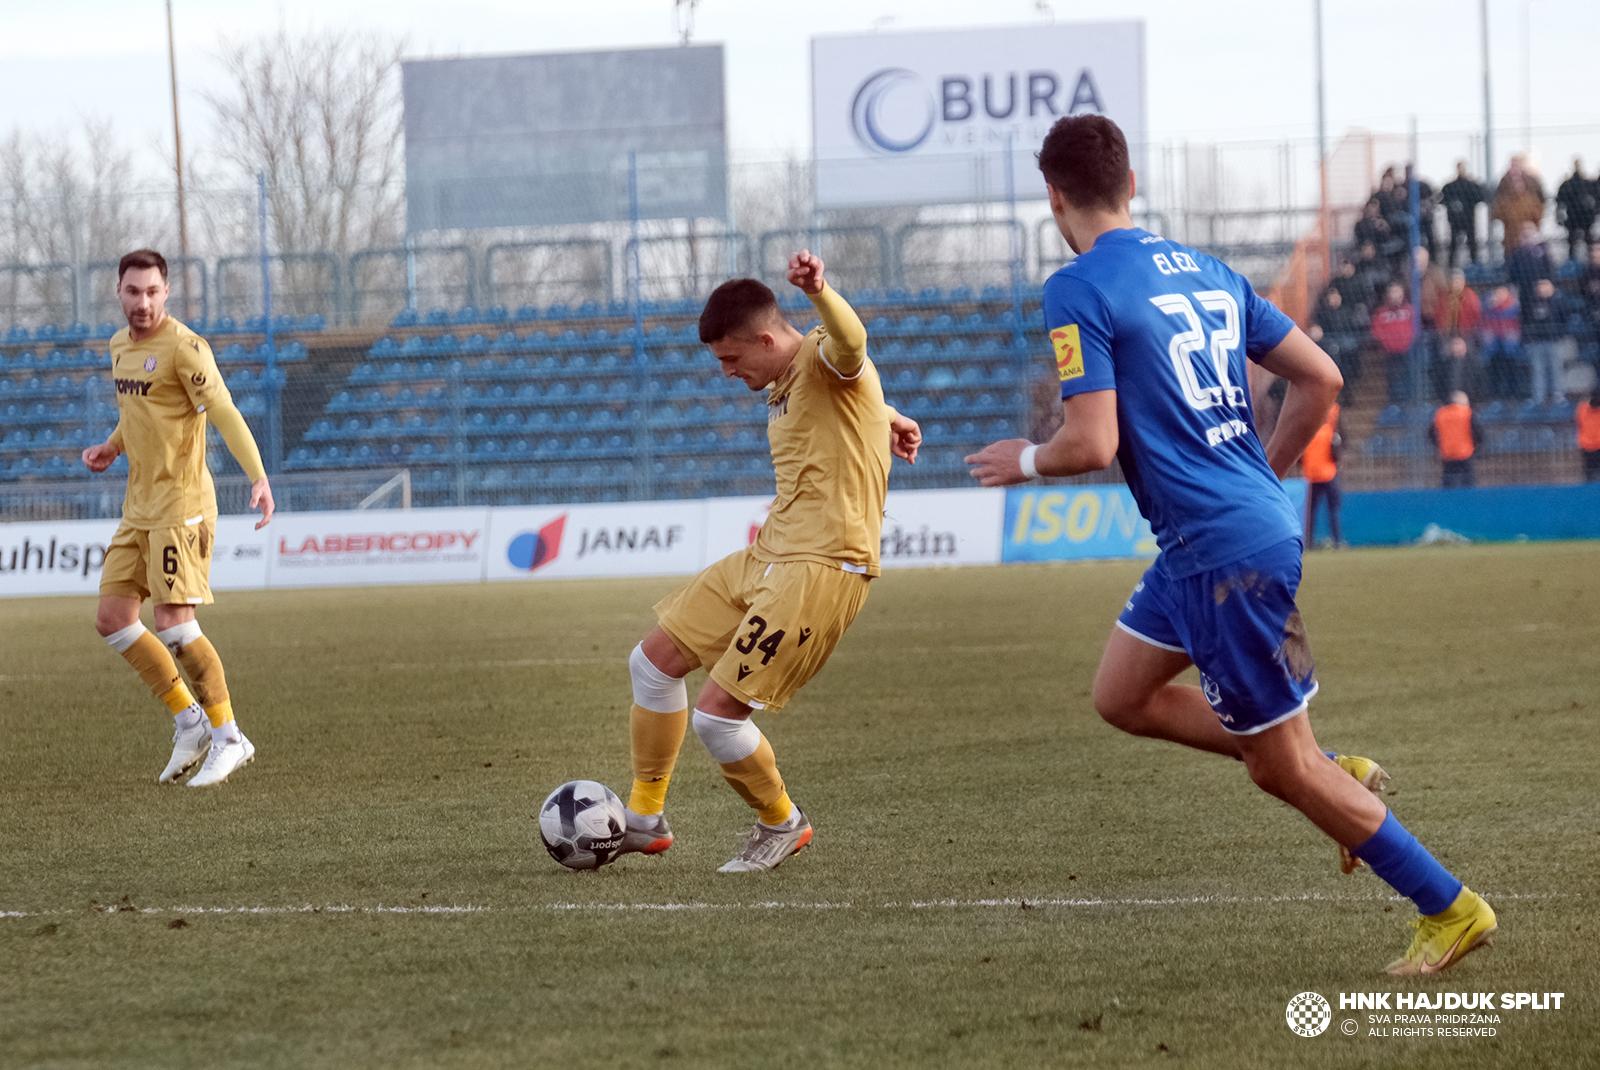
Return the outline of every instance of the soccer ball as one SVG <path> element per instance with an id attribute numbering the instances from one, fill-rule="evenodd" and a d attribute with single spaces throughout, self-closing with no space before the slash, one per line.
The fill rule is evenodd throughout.
<path id="1" fill-rule="evenodd" d="M 561 785 L 548 796 L 539 810 L 539 824 L 541 840 L 552 858 L 562 865 L 572 869 L 595 869 L 611 861 L 619 853 L 625 832 L 625 808 L 619 797 L 603 784 L 587 780 L 577 780 Z"/>

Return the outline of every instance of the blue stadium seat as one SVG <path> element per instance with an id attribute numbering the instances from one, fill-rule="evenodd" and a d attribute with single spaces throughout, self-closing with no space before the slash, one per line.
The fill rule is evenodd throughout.
<path id="1" fill-rule="evenodd" d="M 592 300 L 581 303 L 571 314 L 573 318 L 586 319 L 598 318 L 608 310 L 602 308 L 598 302 Z"/>
<path id="2" fill-rule="evenodd" d="M 285 459 L 284 467 L 289 470 L 299 470 L 311 467 L 315 457 L 313 451 L 306 447 L 302 446 L 292 449 Z"/>
<path id="3" fill-rule="evenodd" d="M 983 369 L 974 365 L 963 366 L 956 377 L 956 384 L 962 386 L 973 386 L 982 385 L 987 378 Z M 947 358 L 949 354 L 948 347 L 946 353 Z"/>
<path id="4" fill-rule="evenodd" d="M 1544 414 L 1540 405 L 1531 398 L 1522 402 L 1517 408 L 1513 418 L 1518 423 L 1537 423 L 1543 420 Z"/>
<path id="5" fill-rule="evenodd" d="M 390 326 L 394 328 L 405 328 L 418 326 L 422 322 L 417 310 L 407 308 L 400 311 L 392 318 Z"/>
<path id="6" fill-rule="evenodd" d="M 10 344 L 25 343 L 31 339 L 31 333 L 27 327 L 20 325 L 13 325 L 7 332 L 4 338 L 5 344 Z"/>
<path id="7" fill-rule="evenodd" d="M 11 370 L 16 371 L 28 369 L 36 369 L 40 363 L 37 354 L 32 351 L 25 351 L 15 355 L 11 361 Z"/>
<path id="8" fill-rule="evenodd" d="M 537 306 L 530 304 L 523 304 L 516 309 L 511 318 L 514 322 L 521 323 L 537 322 L 541 317 L 541 311 Z"/>
<path id="9" fill-rule="evenodd" d="M 453 334 L 445 333 L 437 337 L 429 347 L 429 352 L 435 356 L 452 356 L 460 352 L 460 344 L 458 340 Z"/>
<path id="10" fill-rule="evenodd" d="M 487 337 L 481 333 L 474 333 L 461 343 L 461 351 L 465 354 L 478 354 L 488 352 L 490 348 L 490 343 Z"/>
<path id="11" fill-rule="evenodd" d="M 532 331 L 523 339 L 521 348 L 530 352 L 551 348 L 554 340 L 547 334 L 541 331 Z"/>
<path id="12" fill-rule="evenodd" d="M 471 325 L 481 322 L 479 310 L 475 306 L 465 305 L 458 309 L 451 317 L 451 322 L 456 325 Z"/>
<path id="13" fill-rule="evenodd" d="M 930 361 L 940 359 L 942 355 L 938 346 L 930 341 L 923 341 L 915 344 L 910 350 L 909 359 L 917 361 Z"/>
<path id="14" fill-rule="evenodd" d="M 1544 413 L 1544 418 L 1547 422 L 1565 424 L 1570 423 L 1575 420 L 1576 406 L 1568 398 L 1561 396 L 1552 400 Z"/>
<path id="15" fill-rule="evenodd" d="M 399 350 L 400 356 L 413 357 L 425 355 L 430 351 L 430 342 L 425 337 L 413 335 L 409 337 L 400 345 Z"/>
<path id="16" fill-rule="evenodd" d="M 446 326 L 450 324 L 451 314 L 443 308 L 434 308 L 423 315 L 421 322 L 423 326 Z"/>
<path id="17" fill-rule="evenodd" d="M 504 355 L 521 350 L 522 340 L 514 331 L 505 331 L 500 334 L 489 347 L 491 352 Z"/>
<path id="18" fill-rule="evenodd" d="M 1377 427 L 1390 427 L 1403 426 L 1406 422 L 1406 415 L 1404 409 L 1396 404 L 1391 404 L 1381 411 L 1376 420 Z"/>
<path id="19" fill-rule="evenodd" d="M 902 318 L 894 324 L 893 331 L 898 334 L 905 335 L 919 335 L 925 332 L 925 323 L 921 316 L 915 315 L 909 315 Z"/>
<path id="20" fill-rule="evenodd" d="M 928 389 L 939 389 L 951 387 L 956 384 L 956 376 L 948 367 L 938 366 L 927 371 L 922 380 L 924 387 Z"/>

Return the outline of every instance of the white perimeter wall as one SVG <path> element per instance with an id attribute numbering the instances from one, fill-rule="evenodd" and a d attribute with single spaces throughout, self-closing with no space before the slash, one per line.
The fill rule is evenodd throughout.
<path id="1" fill-rule="evenodd" d="M 749 543 L 764 518 L 769 497 L 685 501 L 498 508 L 428 509 L 277 514 L 270 525 L 257 532 L 254 516 L 219 517 L 211 578 L 214 590 L 503 581 L 689 574 Z M 1004 489 L 970 489 L 890 492 L 887 499 L 882 550 L 883 568 L 999 564 L 1006 497 Z M 105 548 L 117 528 L 117 520 L 0 523 L 0 597 L 97 593 Z"/>

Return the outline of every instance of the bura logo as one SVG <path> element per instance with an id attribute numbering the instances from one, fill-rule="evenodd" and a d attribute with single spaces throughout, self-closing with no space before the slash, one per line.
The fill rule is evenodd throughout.
<path id="1" fill-rule="evenodd" d="M 533 572 L 559 557 L 562 537 L 567 516 L 563 514 L 536 531 L 520 533 L 512 539 L 507 549 L 507 557 L 512 567 Z"/>
<path id="2" fill-rule="evenodd" d="M 947 149 L 971 143 L 970 125 L 1030 124 L 1023 134 L 1038 140 L 1057 117 L 1091 111 L 1103 115 L 1106 108 L 1090 69 L 1084 67 L 1070 84 L 1057 72 L 1044 70 L 950 74 L 931 79 L 906 68 L 895 67 L 876 70 L 861 83 L 851 100 L 850 121 L 855 138 L 868 150 L 885 154 L 909 153 L 933 139 Z"/>

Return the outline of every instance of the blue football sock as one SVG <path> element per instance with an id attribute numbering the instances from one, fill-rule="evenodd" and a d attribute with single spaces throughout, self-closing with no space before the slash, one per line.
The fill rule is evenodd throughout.
<path id="1" fill-rule="evenodd" d="M 1332 760 L 1337 761 L 1338 756 L 1335 752 L 1327 751 L 1322 752 Z"/>
<path id="2" fill-rule="evenodd" d="M 1464 885 L 1437 861 L 1389 811 L 1379 829 L 1369 839 L 1352 850 L 1353 854 L 1368 864 L 1376 874 L 1401 894 L 1413 900 L 1422 914 L 1431 915 L 1442 912 L 1452 904 Z"/>

